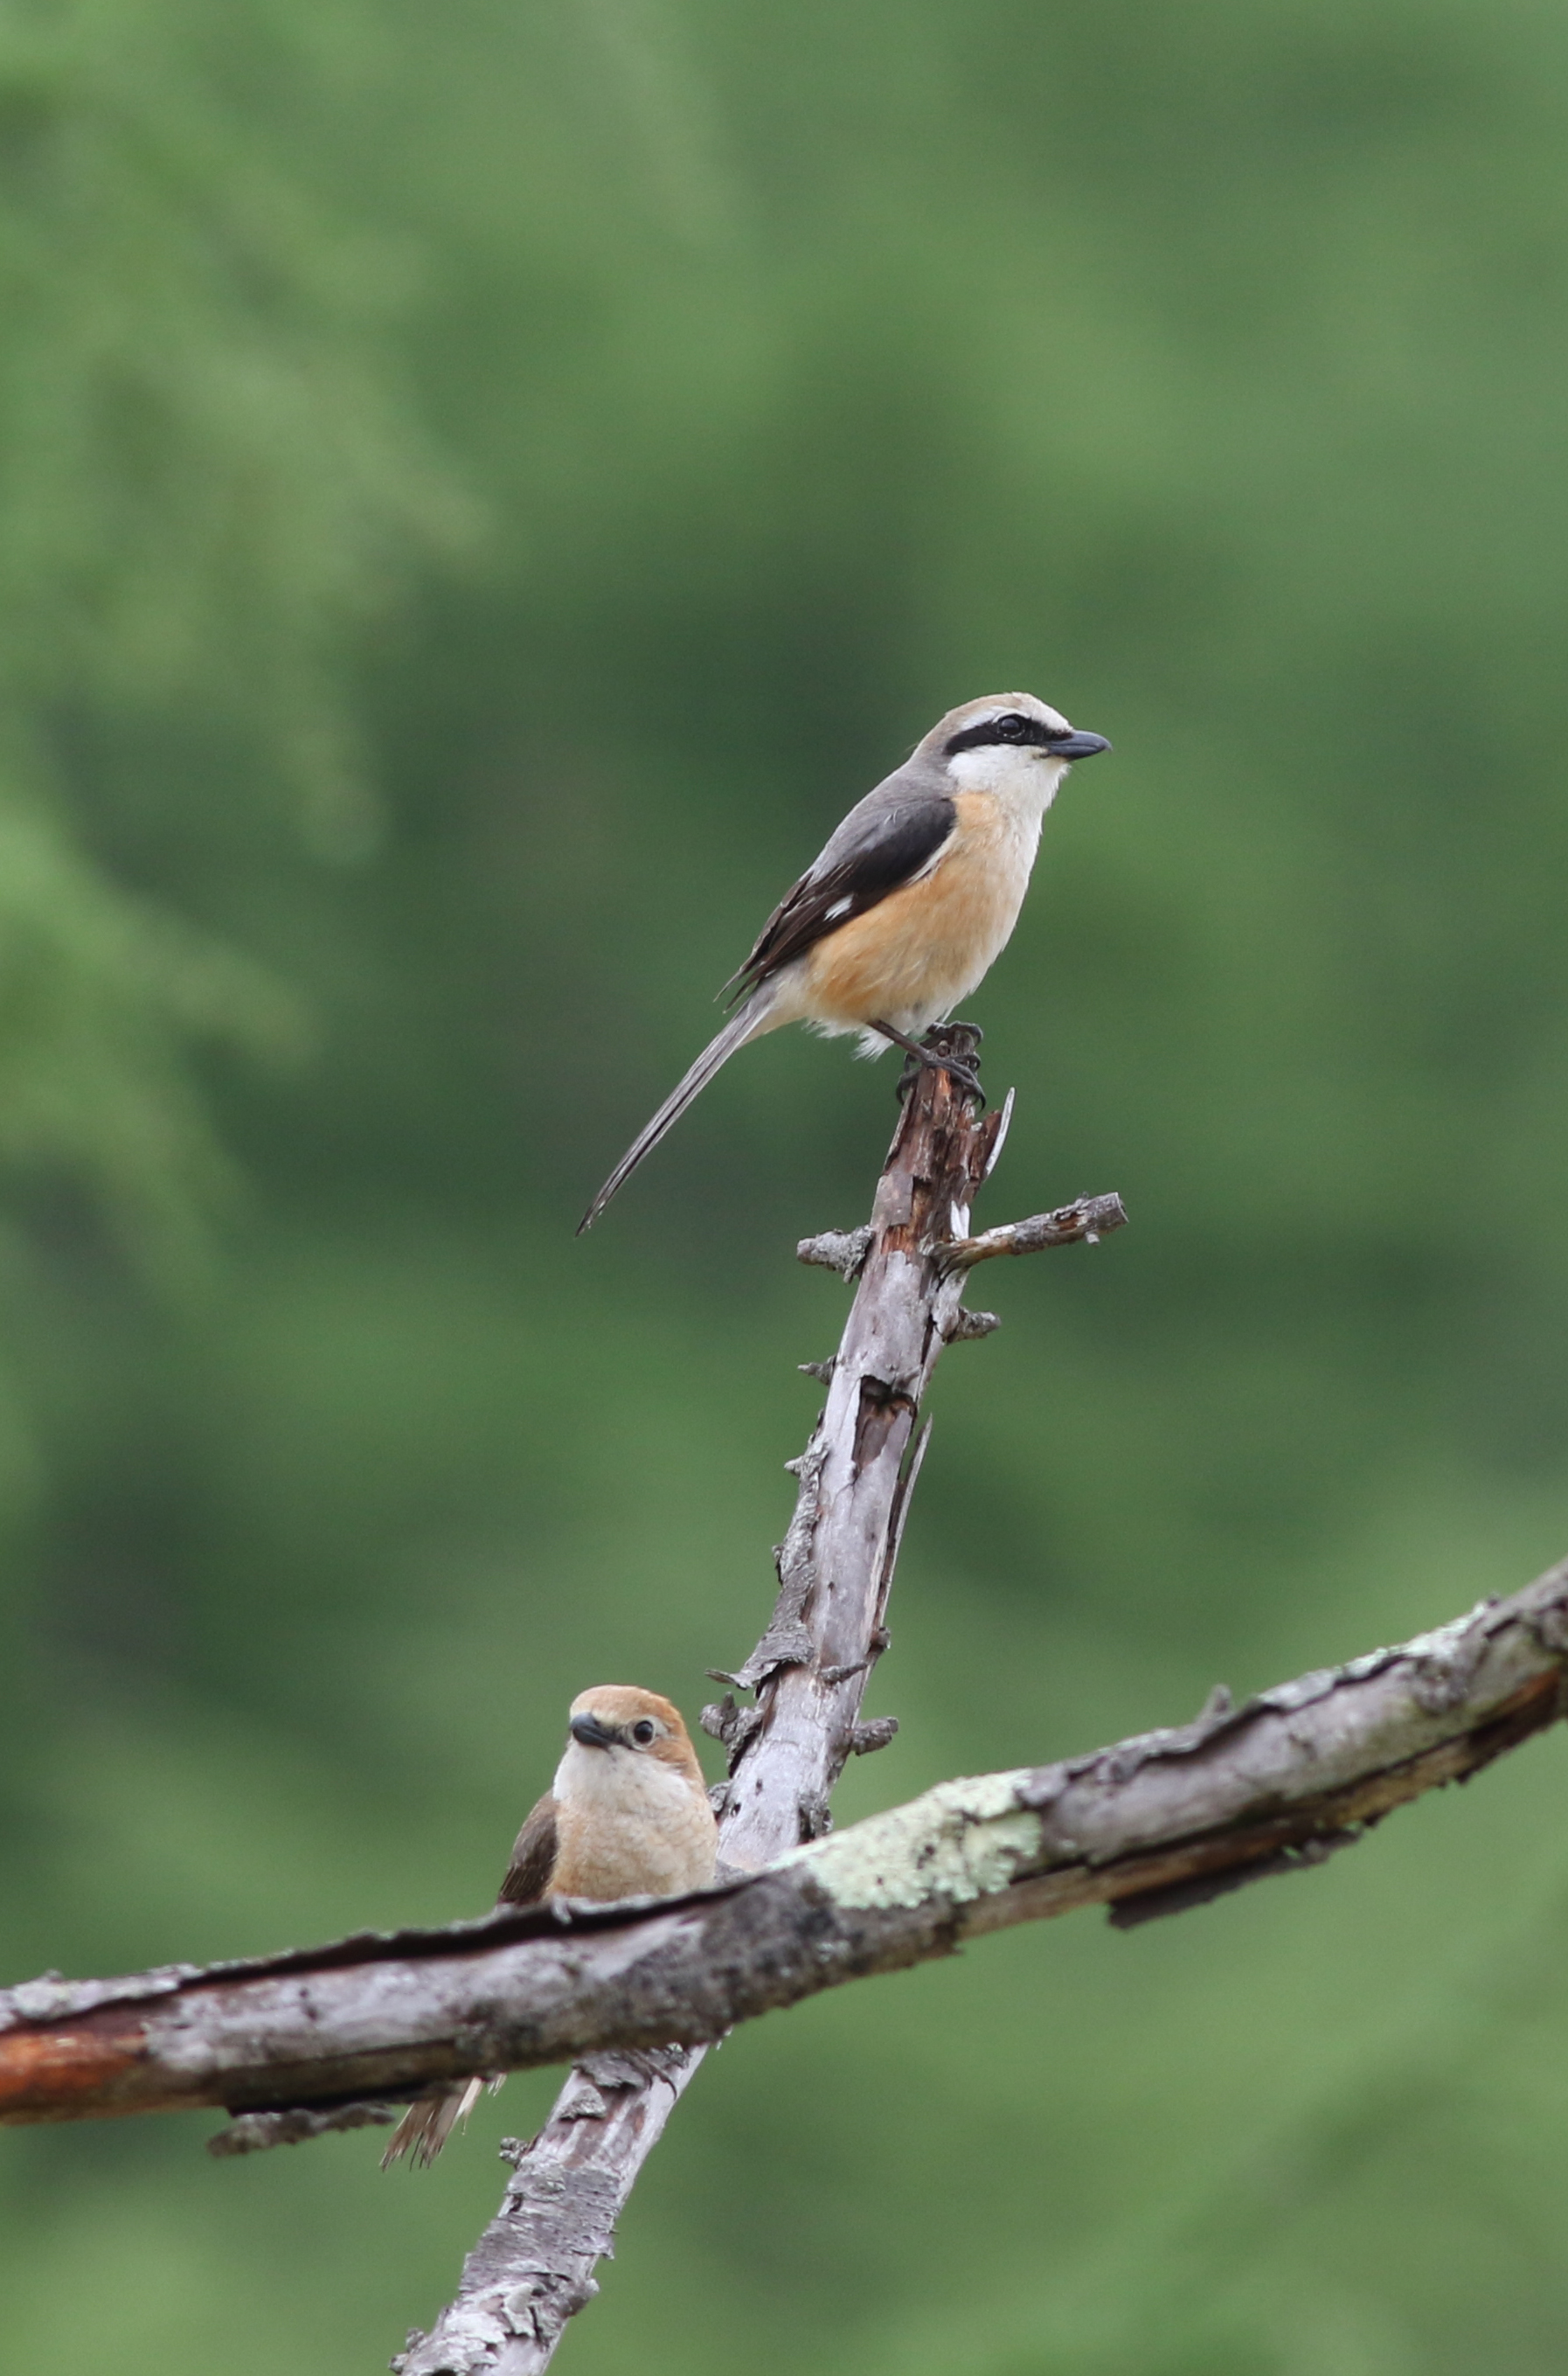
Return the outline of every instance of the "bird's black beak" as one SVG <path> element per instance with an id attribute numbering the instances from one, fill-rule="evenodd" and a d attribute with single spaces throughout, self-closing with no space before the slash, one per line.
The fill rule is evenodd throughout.
<path id="1" fill-rule="evenodd" d="M 1047 747 L 1051 755 L 1069 761 L 1084 759 L 1111 749 L 1111 744 L 1106 738 L 1091 731 L 1070 731 L 1063 736 L 1052 738 Z"/>
<path id="2" fill-rule="evenodd" d="M 590 1712 L 572 1717 L 569 1723 L 569 1730 L 574 1740 L 585 1747 L 607 1749 L 617 1744 L 618 1736 L 613 1729 L 605 1726 Z"/>

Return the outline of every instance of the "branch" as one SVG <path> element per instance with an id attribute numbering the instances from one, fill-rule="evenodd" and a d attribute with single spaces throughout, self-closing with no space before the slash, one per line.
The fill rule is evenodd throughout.
<path id="1" fill-rule="evenodd" d="M 866 1226 L 802 1242 L 799 1254 L 861 1282 L 839 1350 L 829 1363 L 807 1365 L 830 1390 L 826 1408 L 795 1472 L 801 1480 L 795 1514 L 778 1554 L 778 1600 L 763 1639 L 736 1674 L 717 1676 L 734 1687 L 702 1720 L 727 1749 L 731 1777 L 721 1804 L 721 1854 L 739 1864 L 758 1864 L 826 1825 L 828 1796 L 846 1755 L 879 1748 L 897 1728 L 891 1717 L 862 1725 L 858 1718 L 866 1680 L 887 1638 L 884 1621 L 899 1538 L 924 1443 L 911 1437 L 923 1390 L 944 1343 L 995 1325 L 989 1315 L 967 1313 L 940 1257 L 948 1241 L 967 1231 L 972 1193 L 995 1166 L 1013 1101 L 981 1122 L 943 1073 L 924 1070 L 907 1098 Z M 402 2376 L 434 2376 L 452 2364 L 518 2376 L 546 2367 L 565 2321 L 592 2293 L 591 2269 L 675 2100 L 701 2061 L 701 2047 L 671 2061 L 657 2080 L 606 2090 L 593 2073 L 575 2070 L 532 2150 L 518 2159 L 500 2211 L 465 2267 L 458 2296 L 428 2339 L 411 2337 Z M 861 1435 L 861 1409 L 869 1397 L 888 1414 L 874 1443 Z M 945 1044 L 961 1060 L 976 1062 L 974 1036 L 954 1026 Z M 737 1707 L 733 1689 L 756 1693 L 755 1705 Z M 821 1572 L 832 1575 L 831 1594 L 817 1591 Z"/>
<path id="2" fill-rule="evenodd" d="M 1126 1225 L 1127 1214 L 1119 1195 L 1111 1194 L 1075 1199 L 1073 1204 L 1017 1223 L 994 1229 L 977 1237 L 962 1239 L 944 1250 L 944 1264 L 950 1270 L 968 1269 L 985 1260 L 1002 1256 L 1016 1256 L 1075 1242 L 1098 1243 L 1100 1238 Z"/>
<path id="3" fill-rule="evenodd" d="M 530 2142 L 504 2139 L 500 2153 L 514 2169 L 500 2207 L 464 2264 L 457 2293 L 428 2338 L 415 2329 L 392 2364 L 398 2376 L 473 2376 L 491 2369 L 502 2376 L 530 2376 L 547 2367 L 567 2322 L 597 2295 L 596 2263 L 612 2251 L 616 2222 L 639 2170 L 703 2059 L 705 2049 L 662 2048 L 640 2053 L 609 2052 L 592 2055 L 576 2064 L 543 2131 Z"/>
<path id="4" fill-rule="evenodd" d="M 1123 1922 L 1180 1909 L 1250 1879 L 1318 1860 L 1424 1790 L 1467 1776 L 1563 1715 L 1568 1646 L 1568 1562 L 1508 1600 L 1488 1602 L 1437 1631 L 1284 1684 L 1234 1708 L 1221 1691 L 1194 1724 L 1136 1737 L 1074 1760 L 942 1784 L 914 1801 L 788 1853 L 773 1867 L 678 1899 L 517 1908 L 440 1929 L 355 1937 L 315 1951 L 110 1981 L 31 1983 L 0 1997 L 0 2119 L 15 2122 L 224 2103 L 259 2109 L 413 2091 L 466 2075 L 623 2049 L 709 2043 L 736 2024 L 845 1982 L 947 1954 L 965 1938 L 1106 1901 Z"/>

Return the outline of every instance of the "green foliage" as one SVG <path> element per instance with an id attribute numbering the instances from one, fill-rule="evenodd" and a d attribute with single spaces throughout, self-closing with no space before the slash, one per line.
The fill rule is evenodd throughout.
<path id="1" fill-rule="evenodd" d="M 889 1123 L 891 1077 L 802 1039 L 748 1051 L 583 1244 L 569 1235 L 588 1192 L 707 1029 L 707 996 L 840 811 L 952 700 L 1022 683 L 1117 744 L 1061 802 L 1019 935 L 980 999 L 989 1079 L 1021 1099 L 986 1219 L 1116 1186 L 1134 1225 L 1103 1250 L 1006 1267 L 999 1337 L 949 1357 L 876 1700 L 904 1729 L 845 1781 L 845 1816 L 953 1774 L 1064 1752 L 1438 1621 L 1562 1551 L 1568 1406 L 1568 958 L 1561 907 L 1565 29 L 1534 6 L 1042 6 L 595 0 L 567 10 L 291 0 L 78 0 L 0 19 L 0 1151 L 11 1186 L 3 1270 L 0 1935 L 6 1976 L 203 1956 L 481 1907 L 584 1682 L 644 1680 L 691 1708 L 756 1636 L 813 1393 L 792 1365 L 830 1349 L 841 1290 L 790 1261 L 796 1236 L 860 1216 Z M 1568 2315 L 1562 1962 L 1568 1862 L 1548 1821 L 1567 1749 L 1551 1740 L 1309 1877 L 1123 1938 L 1087 1919 L 1045 1927 L 742 2033 L 713 2061 L 638 2192 L 615 2268 L 561 2364 L 701 2375 L 745 2347 L 762 2375 L 1549 2376 Z M 108 2356 L 135 2370 L 371 2368 L 432 2312 L 499 2190 L 492 2146 L 549 2097 L 516 2080 L 428 2180 L 384 2180 L 362 2137 L 217 2170 L 186 2121 L 4 2139 L 0 2187 L 15 2253 L 0 2370 Z"/>
<path id="2" fill-rule="evenodd" d="M 382 243 L 315 202 L 199 57 L 224 38 L 286 72 L 302 42 L 285 16 L 84 3 L 10 11 L 0 32 L 0 1160 L 31 1175 L 86 1179 L 160 1268 L 173 1266 L 218 1170 L 217 1145 L 182 1063 L 187 1042 L 215 1036 L 277 1050 L 301 1034 L 283 986 L 162 904 L 156 880 L 143 897 L 92 863 L 79 838 L 95 802 L 125 801 L 128 754 L 153 783 L 179 742 L 204 742 L 200 805 L 237 797 L 249 755 L 254 787 L 292 806 L 308 840 L 331 850 L 359 849 L 374 817 L 338 672 L 346 632 L 383 600 L 388 578 L 457 529 L 462 509 L 402 412 L 383 350 L 395 279 Z"/>

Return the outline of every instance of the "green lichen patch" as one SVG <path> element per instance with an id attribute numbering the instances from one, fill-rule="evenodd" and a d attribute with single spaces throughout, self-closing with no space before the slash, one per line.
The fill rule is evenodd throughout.
<path id="1" fill-rule="evenodd" d="M 1002 1890 L 1039 1847 L 1039 1815 L 1019 1805 L 1019 1793 L 1028 1777 L 1028 1769 L 949 1781 L 904 1806 L 861 1823 L 842 1834 L 792 1851 L 780 1863 L 809 1862 L 814 1878 L 839 1905 L 861 1908 L 913 1907 L 937 1896 L 961 1903 Z"/>

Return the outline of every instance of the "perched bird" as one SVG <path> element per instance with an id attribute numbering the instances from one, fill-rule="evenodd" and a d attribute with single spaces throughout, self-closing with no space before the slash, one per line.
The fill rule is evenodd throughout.
<path id="1" fill-rule="evenodd" d="M 718 1833 L 697 1758 L 679 1711 L 659 1694 L 631 1686 L 599 1686 L 582 1693 L 571 1705 L 567 1743 L 550 1792 L 539 1800 L 517 1835 L 497 1903 L 528 1906 L 552 1895 L 607 1902 L 629 1896 L 678 1895 L 713 1881 Z M 486 2083 L 476 2078 L 417 2101 L 399 2122 L 381 2160 L 384 2168 L 410 2151 L 417 2164 L 434 2161 L 458 2119 L 466 2118 Z"/>
<path id="2" fill-rule="evenodd" d="M 1032 695 L 1016 693 L 975 700 L 944 715 L 902 766 L 857 803 L 769 920 L 728 990 L 740 1004 L 617 1165 L 579 1223 L 580 1235 L 733 1052 L 749 1040 L 798 1020 L 830 1037 L 859 1030 L 862 1053 L 874 1056 L 890 1041 L 923 1063 L 934 1061 L 917 1040 L 976 988 L 1010 937 L 1028 885 L 1044 816 L 1071 763 L 1111 748 L 1103 736 L 1074 730 L 1061 714 Z M 979 1083 L 962 1067 L 944 1059 L 944 1067 L 979 1095 Z"/>

